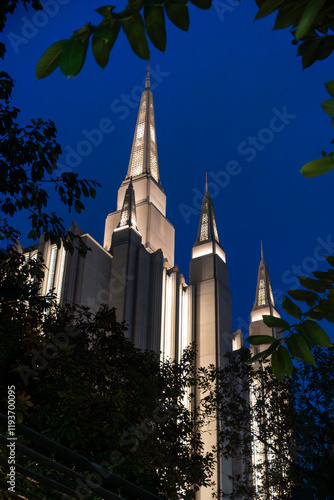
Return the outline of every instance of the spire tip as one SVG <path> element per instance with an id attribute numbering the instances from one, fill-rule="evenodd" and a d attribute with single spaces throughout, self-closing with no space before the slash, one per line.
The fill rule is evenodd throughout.
<path id="1" fill-rule="evenodd" d="M 150 64 L 148 61 L 147 75 L 146 79 L 145 90 L 150 88 Z"/>
<path id="2" fill-rule="evenodd" d="M 263 253 L 263 244 L 261 239 L 261 260 L 264 260 Z"/>
<path id="3" fill-rule="evenodd" d="M 206 182 L 205 186 L 206 190 L 206 193 L 208 193 L 208 184 L 207 171 L 206 173 Z"/>

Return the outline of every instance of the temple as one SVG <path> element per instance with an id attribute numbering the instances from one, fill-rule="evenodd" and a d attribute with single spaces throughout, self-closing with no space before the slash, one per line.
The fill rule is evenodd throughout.
<path id="1" fill-rule="evenodd" d="M 227 261 L 223 246 L 224 235 L 218 231 L 220 223 L 216 216 L 207 183 L 198 224 L 197 238 L 194 227 L 194 242 L 189 271 L 189 285 L 185 280 L 174 260 L 175 231 L 173 225 L 166 217 L 166 196 L 160 179 L 153 99 L 148 75 L 140 103 L 128 168 L 118 191 L 116 209 L 106 217 L 103 246 L 73 223 L 70 229 L 81 236 L 83 240 L 92 250 L 84 260 L 75 251 L 72 256 L 41 238 L 38 246 L 29 252 L 41 252 L 47 267 L 41 291 L 46 294 L 53 290 L 59 304 L 83 304 L 95 311 L 103 303 L 116 308 L 118 320 L 126 322 L 128 328 L 127 335 L 139 348 L 154 350 L 164 358 L 180 359 L 184 348 L 195 340 L 198 349 L 197 366 L 214 365 L 218 368 L 224 366 L 224 354 L 242 347 L 242 332 L 232 332 L 232 310 Z M 268 314 L 279 315 L 275 306 L 268 270 L 261 251 L 261 260 L 258 275 L 255 303 L 251 313 L 250 335 L 262 334 L 275 336 L 275 332 L 264 325 L 261 315 Z M 239 465 L 217 456 L 217 465 L 214 477 L 216 490 L 232 488 L 231 477 L 238 472 Z M 217 430 L 219 421 L 211 425 L 205 441 L 207 450 L 216 443 Z M 199 500 L 212 498 L 212 490 L 203 488 L 196 494 Z"/>

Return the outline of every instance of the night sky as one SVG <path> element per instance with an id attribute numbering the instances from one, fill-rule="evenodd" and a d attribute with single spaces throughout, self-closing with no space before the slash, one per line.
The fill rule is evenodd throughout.
<path id="1" fill-rule="evenodd" d="M 289 31 L 272 31 L 275 16 L 253 22 L 257 9 L 254 0 L 214 0 L 213 8 L 204 12 L 189 3 L 190 27 L 188 34 L 179 30 L 167 20 L 167 49 L 164 55 L 151 46 L 151 84 L 154 100 L 161 184 L 167 196 L 167 216 L 176 230 L 175 261 L 188 282 L 189 262 L 198 227 L 200 206 L 204 192 L 206 171 L 215 209 L 220 239 L 227 257 L 235 330 L 240 327 L 246 335 L 251 310 L 254 303 L 261 239 L 278 309 L 282 314 L 281 299 L 285 291 L 299 286 L 297 275 L 310 275 L 311 271 L 327 269 L 323 256 L 334 253 L 333 200 L 333 172 L 315 179 L 305 179 L 299 172 L 303 164 L 321 156 L 322 149 L 329 152 L 334 134 L 329 118 L 323 111 L 319 103 L 329 98 L 323 84 L 333 78 L 329 60 L 318 62 L 304 72 Z M 95 200 L 88 201 L 82 215 L 68 214 L 51 195 L 50 207 L 63 217 L 67 227 L 74 218 L 82 229 L 103 244 L 105 217 L 116 209 L 117 190 L 126 175 L 141 92 L 148 64 L 134 55 L 122 31 L 111 53 L 110 61 L 104 72 L 95 64 L 90 47 L 82 72 L 74 79 L 67 79 L 58 69 L 46 79 L 36 81 L 35 68 L 40 55 L 54 42 L 71 36 L 72 32 L 90 21 L 97 24 L 103 19 L 92 10 L 104 4 L 100 1 L 84 2 L 77 0 L 45 0 L 46 11 L 42 14 L 22 8 L 9 18 L 2 39 L 8 48 L 3 67 L 16 81 L 12 103 L 21 110 L 20 125 L 26 124 L 30 118 L 53 119 L 63 151 L 60 161 L 62 167 L 79 173 L 82 178 L 98 180 L 102 185 Z M 28 233 L 23 216 L 16 221 L 23 234 Z M 333 324 L 327 328 L 334 340 Z M 21 242 L 26 245 L 30 242 L 22 235 Z M 91 132 L 102 127 L 103 133 Z"/>

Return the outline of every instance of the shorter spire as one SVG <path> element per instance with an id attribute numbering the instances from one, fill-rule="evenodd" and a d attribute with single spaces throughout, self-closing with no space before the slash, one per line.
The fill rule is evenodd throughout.
<path id="1" fill-rule="evenodd" d="M 208 191 L 207 179 L 206 181 L 206 192 L 202 204 L 197 238 L 194 246 L 209 241 L 215 241 L 219 244 L 219 239 L 216 221 L 214 209 L 212 200 Z"/>
<path id="2" fill-rule="evenodd" d="M 123 206 L 121 212 L 121 216 L 120 221 L 117 227 L 119 228 L 128 227 L 132 227 L 137 230 L 136 216 L 135 195 L 132 182 L 132 176 L 130 182 L 127 188 L 124 198 Z"/>
<path id="3" fill-rule="evenodd" d="M 265 307 L 271 306 L 276 309 L 272 291 L 271 283 L 269 273 L 263 254 L 263 245 L 261 240 L 261 259 L 259 267 L 258 274 L 256 293 L 254 308 Z"/>
<path id="4" fill-rule="evenodd" d="M 209 193 L 208 188 L 208 184 L 207 171 L 206 174 L 206 184 L 205 185 L 206 189 L 206 193 Z"/>

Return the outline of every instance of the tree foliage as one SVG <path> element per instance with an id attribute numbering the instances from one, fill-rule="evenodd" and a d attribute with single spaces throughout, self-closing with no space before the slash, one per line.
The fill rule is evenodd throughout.
<path id="1" fill-rule="evenodd" d="M 71 211 L 73 207 L 78 214 L 84 209 L 83 198 L 96 198 L 96 188 L 101 185 L 93 180 L 81 180 L 74 172 L 65 172 L 61 173 L 57 167 L 57 162 L 62 150 L 56 139 L 56 130 L 55 125 L 51 120 L 31 119 L 29 124 L 23 127 L 19 124 L 19 109 L 11 105 L 14 81 L 8 74 L 2 71 L 0 76 L 0 209 L 2 213 L 0 220 L 0 240 L 7 239 L 7 244 L 12 245 L 20 234 L 9 222 L 19 212 L 25 212 L 29 217 L 31 230 L 27 232 L 28 237 L 35 240 L 44 234 L 46 241 L 50 240 L 60 248 L 61 242 L 66 249 L 72 253 L 76 245 L 83 256 L 88 248 L 77 235 L 65 229 L 62 218 L 54 212 L 47 211 L 50 189 L 54 189 L 60 200 Z M 0 31 L 2 31 L 9 13 L 13 13 L 19 3 L 30 4 L 29 0 L 7 0 L 1 3 L 0 12 Z M 31 1 L 32 6 L 36 9 L 42 8 L 42 4 L 38 1 Z M 0 43 L 0 57 L 4 57 L 5 51 L 5 45 Z"/>
<path id="2" fill-rule="evenodd" d="M 57 41 L 46 50 L 38 62 L 36 69 L 36 75 L 38 79 L 47 77 L 59 66 L 61 72 L 67 76 L 76 76 L 82 69 L 89 44 L 90 38 L 92 38 L 91 46 L 94 57 L 98 65 L 103 69 L 108 63 L 111 51 L 121 30 L 126 36 L 130 46 L 136 55 L 145 60 L 150 60 L 150 52 L 148 40 L 161 52 L 165 52 L 166 46 L 166 17 L 180 30 L 188 31 L 189 21 L 188 0 L 130 0 L 121 12 L 114 12 L 115 6 L 102 6 L 94 10 L 104 18 L 98 25 L 89 23 L 74 32 L 71 38 Z M 211 5 L 211 0 L 190 0 L 192 4 L 201 9 L 209 9 Z"/>
<path id="3" fill-rule="evenodd" d="M 20 127 L 16 121 L 19 113 L 18 109 L 10 105 L 11 95 L 14 84 L 8 74 L 1 72 L 0 77 L 0 187 L 1 198 L 0 203 L 0 209 L 3 215 L 0 224 L 0 239 L 10 238 L 15 239 L 17 235 L 9 226 L 7 216 L 11 218 L 18 212 L 25 211 L 29 216 L 31 227 L 28 237 L 36 240 L 43 233 L 46 240 L 50 240 L 59 247 L 63 243 L 66 250 L 73 252 L 73 242 L 78 243 L 81 253 L 85 254 L 87 248 L 76 235 L 65 230 L 62 219 L 54 212 L 46 211 L 49 195 L 48 190 L 46 186 L 53 187 L 61 202 L 78 213 L 85 207 L 81 201 L 83 197 L 94 198 L 96 194 L 95 188 L 100 185 L 94 181 L 80 180 L 77 174 L 71 172 L 57 173 L 57 161 L 62 148 L 56 141 L 56 128 L 52 121 L 45 122 L 41 119 L 34 119 L 25 127 Z"/>
<path id="4" fill-rule="evenodd" d="M 297 47 L 297 55 L 301 56 L 303 68 L 307 68 L 317 61 L 323 60 L 330 56 L 334 49 L 334 6 L 332 0 L 300 0 L 297 2 L 294 0 L 255 0 L 259 8 L 256 16 L 256 20 L 265 17 L 277 11 L 276 17 L 274 25 L 274 29 L 289 29 L 293 37 L 293 42 Z M 323 157 L 309 162 L 302 167 L 301 172 L 307 177 L 313 177 L 322 175 L 334 169 L 334 152 L 328 153 L 322 152 Z M 332 80 L 325 84 L 331 98 L 321 104 L 325 112 L 334 118 L 333 106 L 334 108 L 334 81 Z M 334 123 L 332 119 L 332 127 Z"/>
<path id="5" fill-rule="evenodd" d="M 328 348 L 332 346 L 329 336 L 318 322 L 324 319 L 330 323 L 334 323 L 334 269 L 330 268 L 327 272 L 317 271 L 313 272 L 315 279 L 307 277 L 299 277 L 300 284 L 305 288 L 301 290 L 293 290 L 287 291 L 291 297 L 284 296 L 282 304 L 285 312 L 298 321 L 291 324 L 283 319 L 268 315 L 263 316 L 264 323 L 270 328 L 274 328 L 281 333 L 285 332 L 285 337 L 280 339 L 264 336 L 251 336 L 246 340 L 253 345 L 270 344 L 268 348 L 252 357 L 248 362 L 253 363 L 259 360 L 265 360 L 271 356 L 271 367 L 277 378 L 282 381 L 286 375 L 290 376 L 294 370 L 291 358 L 313 365 L 317 364 L 311 350 L 317 346 Z M 333 256 L 326 256 L 327 262 L 334 268 L 334 260 Z M 290 297 L 295 301 L 304 303 L 307 308 L 303 311 Z"/>

